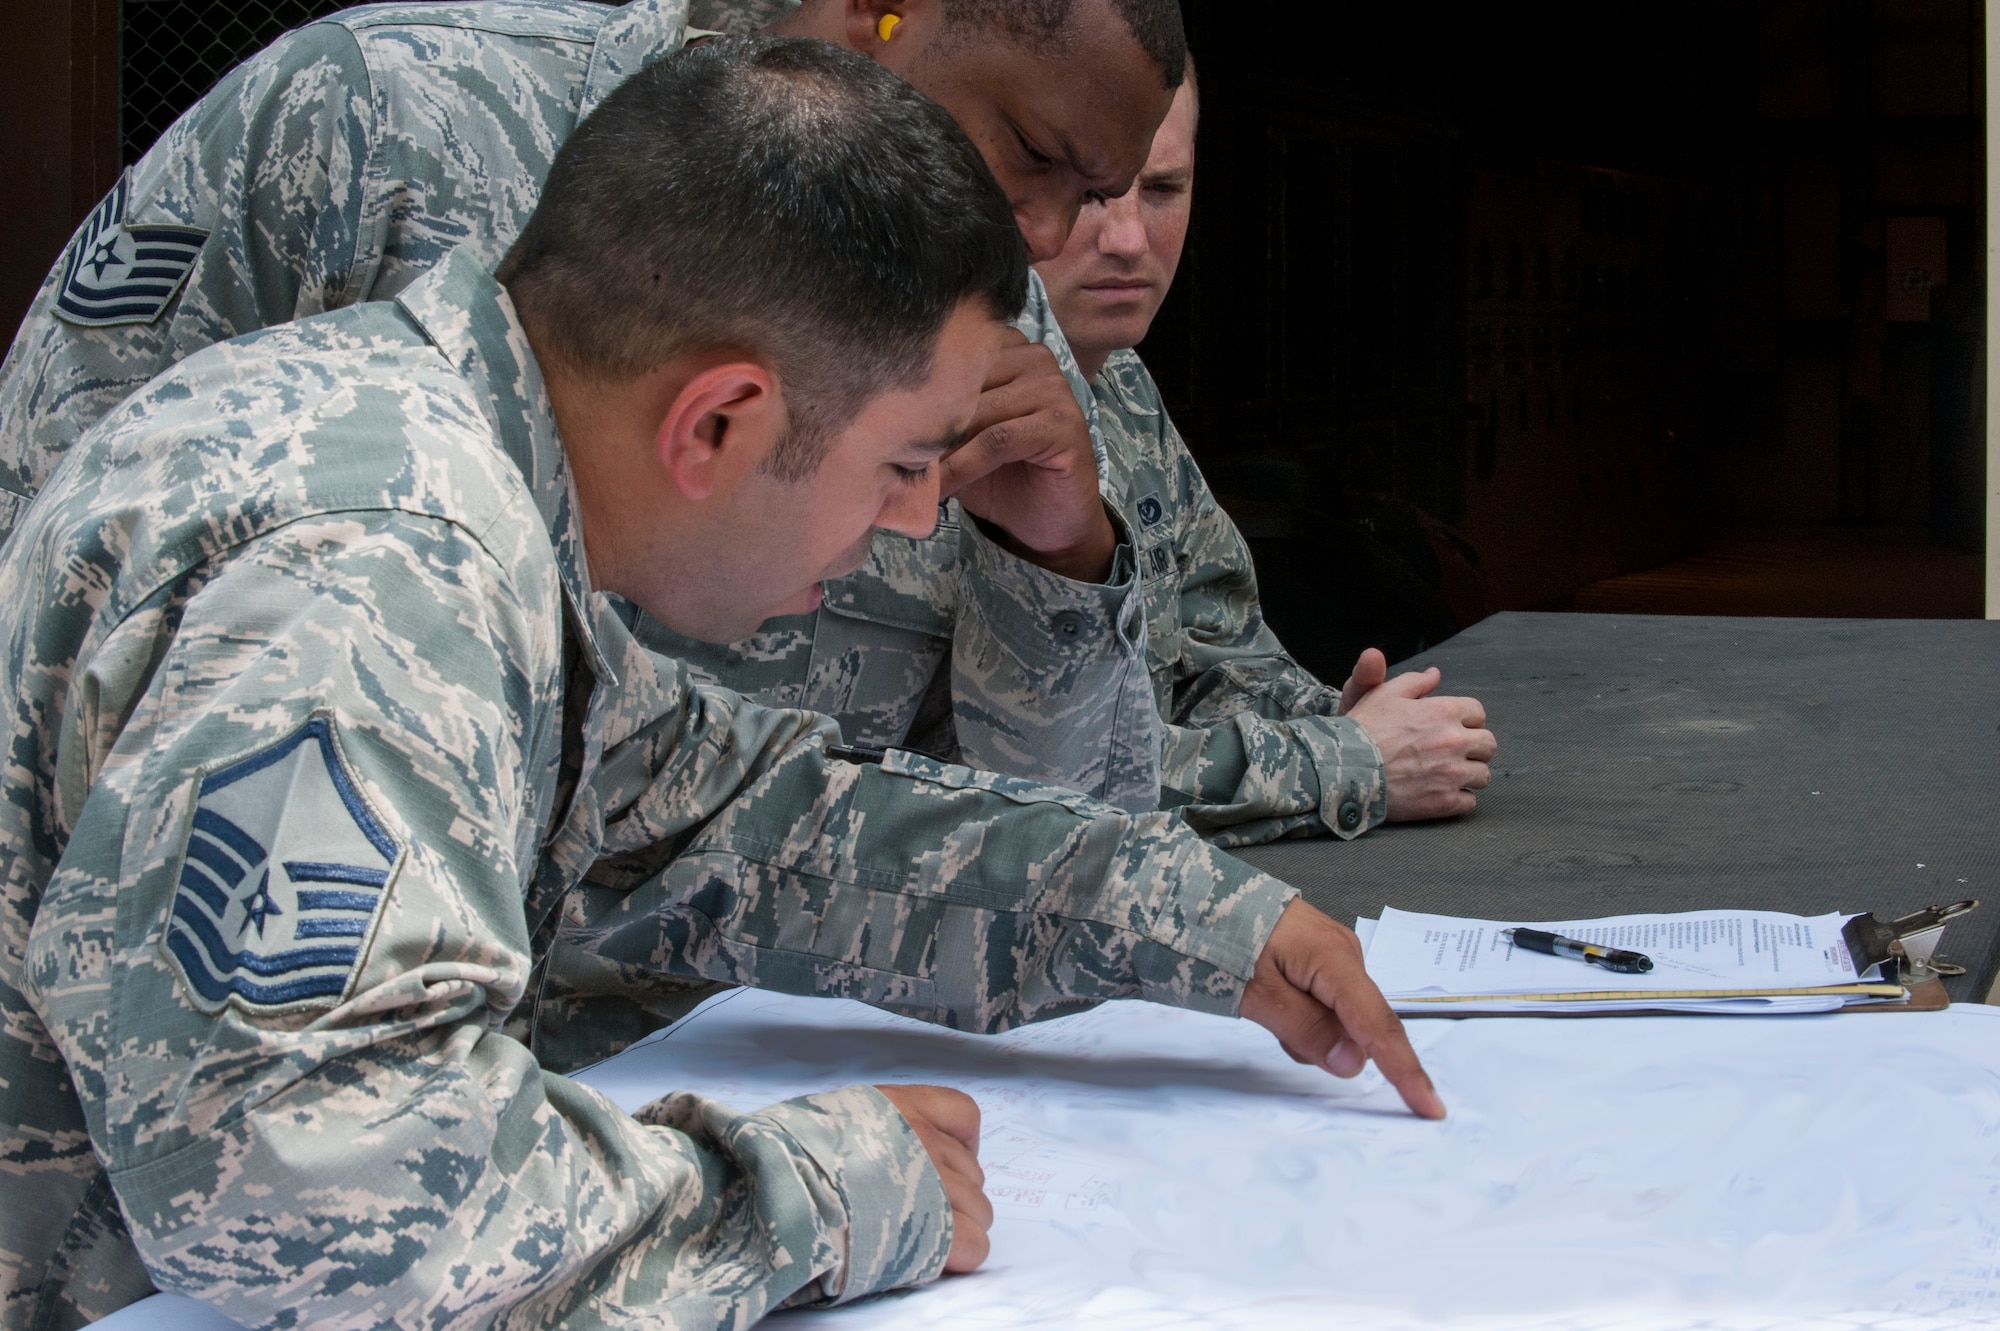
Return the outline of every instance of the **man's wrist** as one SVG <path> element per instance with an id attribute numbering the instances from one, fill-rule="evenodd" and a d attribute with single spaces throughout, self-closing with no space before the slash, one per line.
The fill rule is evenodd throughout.
<path id="1" fill-rule="evenodd" d="M 1118 534 L 1101 499 L 1097 506 L 1097 521 L 1090 533 L 1077 543 L 1057 549 L 1043 550 L 1030 547 L 996 524 L 977 519 L 988 536 L 1003 549 L 1022 560 L 1074 581 L 1095 585 L 1104 583 L 1111 573 L 1118 545 Z"/>

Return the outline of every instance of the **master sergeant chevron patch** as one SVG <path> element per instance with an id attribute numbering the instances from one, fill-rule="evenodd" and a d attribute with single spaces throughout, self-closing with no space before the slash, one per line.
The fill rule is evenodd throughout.
<path id="1" fill-rule="evenodd" d="M 213 1013 L 231 1002 L 254 1011 L 335 1003 L 344 998 L 403 852 L 365 804 L 338 749 L 329 717 L 320 714 L 279 742 L 202 779 L 163 945 L 197 1007 Z"/>

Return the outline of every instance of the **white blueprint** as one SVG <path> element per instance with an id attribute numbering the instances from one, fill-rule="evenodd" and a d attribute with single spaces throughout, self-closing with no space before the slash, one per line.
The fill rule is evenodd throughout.
<path id="1" fill-rule="evenodd" d="M 999 1037 L 964 1037 L 848 1003 L 740 991 L 580 1078 L 629 1108 L 682 1088 L 746 1107 L 853 1082 L 932 1081 L 972 1092 L 987 1115 L 982 1155 L 997 1212 L 992 1257 L 982 1273 L 847 1309 L 774 1319 L 788 1328 L 1348 1328 L 1365 1331 L 1442 1323 L 1461 1328 L 1937 1328 L 2000 1323 L 2000 1010 L 1765 1018 L 1494 1019 L 1413 1023 L 1410 1029 L 1452 1113 L 1443 1125 L 1413 1120 L 1372 1070 L 1352 1084 L 1292 1064 L 1258 1027 L 1129 1002 Z"/>

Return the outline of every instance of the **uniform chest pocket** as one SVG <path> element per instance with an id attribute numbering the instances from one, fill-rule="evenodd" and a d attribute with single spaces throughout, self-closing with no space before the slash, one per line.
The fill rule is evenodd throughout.
<path id="1" fill-rule="evenodd" d="M 952 635 L 958 597 L 959 527 L 955 520 L 942 520 L 930 537 L 915 539 L 888 532 L 877 531 L 868 560 L 854 575 L 826 584 L 824 606 L 831 613 L 950 640 Z"/>

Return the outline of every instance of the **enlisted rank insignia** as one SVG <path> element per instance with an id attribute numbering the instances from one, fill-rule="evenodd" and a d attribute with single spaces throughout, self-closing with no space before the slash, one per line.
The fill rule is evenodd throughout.
<path id="1" fill-rule="evenodd" d="M 1164 505 L 1158 496 L 1149 494 L 1139 500 L 1136 507 L 1142 526 L 1151 527 L 1159 523 L 1165 514 Z"/>
<path id="2" fill-rule="evenodd" d="M 53 308 L 58 317 L 75 325 L 94 326 L 147 323 L 157 320 L 188 276 L 209 232 L 199 228 L 176 225 L 131 225 L 124 221 L 128 184 L 124 177 L 91 216 L 72 245 Z"/>
<path id="3" fill-rule="evenodd" d="M 403 851 L 371 813 L 345 765 L 328 719 L 318 715 L 280 742 L 209 775 L 201 781 L 164 943 L 197 1006 L 213 1012 L 228 1004 L 265 1009 L 344 997 Z"/>

